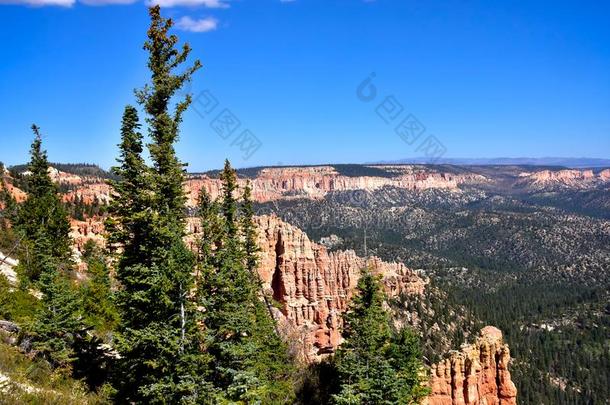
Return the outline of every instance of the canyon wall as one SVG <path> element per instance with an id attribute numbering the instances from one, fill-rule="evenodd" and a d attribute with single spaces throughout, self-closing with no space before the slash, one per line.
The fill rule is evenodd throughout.
<path id="1" fill-rule="evenodd" d="M 430 385 L 432 392 L 423 405 L 516 405 L 517 389 L 512 381 L 508 367 L 510 359 L 510 352 L 508 346 L 503 342 L 502 333 L 499 329 L 488 325 L 481 332 L 475 343 L 462 346 L 460 350 L 451 352 L 448 358 L 433 366 L 430 371 Z"/>
<path id="2" fill-rule="evenodd" d="M 585 188 L 597 184 L 601 184 L 610 181 L 610 169 L 604 170 L 597 174 L 590 170 L 565 169 L 563 170 L 545 170 L 528 173 L 521 173 L 519 184 L 524 185 L 540 186 L 559 185 L 579 188 Z"/>
<path id="3" fill-rule="evenodd" d="M 112 194 L 112 188 L 106 182 L 98 182 L 81 185 L 67 192 L 62 197 L 63 202 L 76 202 L 77 200 L 89 205 L 95 202 L 102 204 L 107 204 L 110 202 Z"/>
<path id="4" fill-rule="evenodd" d="M 370 175 L 354 176 L 341 174 L 332 166 L 270 168 L 260 169 L 255 178 L 248 179 L 242 177 L 237 181 L 241 188 L 247 183 L 251 183 L 253 200 L 257 202 L 265 202 L 281 199 L 307 198 L 316 199 L 322 198 L 330 192 L 355 190 L 374 191 L 387 186 L 411 190 L 442 189 L 457 191 L 461 184 L 486 181 L 485 177 L 472 173 L 458 174 L 439 172 L 433 169 L 406 165 L 394 166 L 374 166 L 374 168 L 384 175 Z M 51 167 L 49 171 L 50 177 L 57 183 L 69 189 L 62 197 L 65 202 L 73 202 L 77 199 L 87 204 L 97 201 L 101 203 L 108 203 L 111 198 L 112 190 L 105 180 L 98 177 L 76 175 L 64 172 Z M 220 179 L 205 175 L 189 175 L 184 187 L 188 198 L 187 205 L 191 207 L 196 206 L 200 192 L 203 188 L 214 198 L 220 196 L 222 187 Z M 16 193 L 22 198 L 21 193 Z"/>
<path id="5" fill-rule="evenodd" d="M 258 202 L 265 202 L 280 199 L 307 198 L 317 199 L 322 198 L 330 192 L 339 191 L 359 190 L 372 191 L 388 186 L 413 190 L 423 190 L 435 188 L 457 190 L 460 184 L 486 180 L 482 176 L 474 174 L 460 174 L 442 173 L 427 169 L 420 169 L 413 166 L 374 166 L 386 170 L 393 175 L 384 177 L 376 176 L 348 176 L 340 174 L 336 169 L 331 166 L 309 167 L 269 168 L 260 170 L 257 176 L 250 180 L 242 178 L 238 180 L 239 186 L 244 186 L 247 182 L 251 183 L 253 199 Z M 189 205 L 194 206 L 196 202 L 201 189 L 205 189 L 213 198 L 220 196 L 221 186 L 220 180 L 203 175 L 193 176 L 186 181 L 185 189 L 189 197 Z"/>
<path id="6" fill-rule="evenodd" d="M 329 252 L 325 247 L 310 240 L 304 232 L 273 215 L 255 217 L 258 230 L 258 243 L 261 249 L 258 272 L 268 295 L 278 304 L 274 310 L 280 327 L 296 351 L 307 361 L 316 361 L 333 352 L 341 342 L 341 315 L 346 311 L 363 268 L 370 268 L 373 273 L 380 275 L 388 296 L 424 294 L 427 282 L 402 264 L 385 262 L 376 257 L 361 258 L 352 250 Z M 433 392 L 426 400 L 426 405 L 516 405 L 516 391 L 508 370 L 510 355 L 508 347 L 503 341 L 501 332 L 494 327 L 485 327 L 476 342 L 450 353 L 449 357 L 430 368 L 430 386 Z M 263 169 L 252 182 L 254 200 L 261 202 L 282 198 L 321 198 L 331 191 L 363 190 L 370 191 L 389 186 L 418 190 L 433 188 L 457 190 L 460 184 L 485 180 L 479 175 L 456 175 L 431 171 L 416 171 L 402 166 L 398 175 L 391 177 L 362 176 L 352 177 L 339 174 L 333 167 Z M 54 172 L 55 181 L 71 186 L 71 191 L 64 195 L 64 200 L 78 199 L 90 204 L 95 200 L 106 202 L 110 199 L 111 189 L 102 181 L 83 182 L 72 176 L 65 176 Z M 71 232 L 77 258 L 87 240 L 93 239 L 99 244 L 104 244 L 103 225 L 100 219 L 94 218 L 83 221 L 71 220 Z M 220 194 L 221 186 L 219 180 L 204 176 L 190 177 L 185 185 L 190 205 L 194 205 L 200 190 L 204 187 L 214 198 Z M 197 218 L 189 218 L 189 239 L 192 243 L 199 228 Z M 596 176 L 602 179 L 610 179 L 610 169 Z M 571 179 L 578 178 L 578 174 L 562 174 L 559 178 Z M 584 173 L 582 177 L 589 179 L 590 173 Z M 241 186 L 248 180 L 239 179 Z M 544 179 L 545 174 L 535 178 Z"/>

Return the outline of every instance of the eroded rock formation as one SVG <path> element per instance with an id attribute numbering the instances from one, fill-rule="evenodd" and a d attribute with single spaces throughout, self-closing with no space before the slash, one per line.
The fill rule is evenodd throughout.
<path id="1" fill-rule="evenodd" d="M 26 193 L 20 189 L 11 184 L 7 182 L 6 181 L 6 186 L 9 193 L 15 201 L 20 202 L 21 202 L 25 201 L 26 197 Z M 2 185 L 0 182 L 0 190 L 3 190 Z M 0 204 L 2 204 L 1 201 Z"/>
<path id="2" fill-rule="evenodd" d="M 387 263 L 375 257 L 367 259 L 357 256 L 354 251 L 328 252 L 326 248 L 311 241 L 304 232 L 274 216 L 261 216 L 256 218 L 259 234 L 258 244 L 261 248 L 259 268 L 259 274 L 267 290 L 280 305 L 281 316 L 294 333 L 301 336 L 301 352 L 306 359 L 313 360 L 334 351 L 341 341 L 340 329 L 341 323 L 341 314 L 347 309 L 350 298 L 360 276 L 360 270 L 368 266 L 373 272 L 382 276 L 386 292 L 392 297 L 402 294 L 423 294 L 426 282 L 411 270 L 399 263 Z"/>
<path id="3" fill-rule="evenodd" d="M 590 170 L 565 169 L 555 171 L 549 170 L 545 170 L 528 173 L 524 173 L 520 174 L 521 179 L 520 184 L 527 184 L 535 186 L 562 185 L 571 187 L 582 188 L 605 182 L 610 181 L 610 169 L 604 170 L 597 174 Z"/>
<path id="4" fill-rule="evenodd" d="M 345 311 L 360 276 L 361 269 L 368 267 L 376 274 L 381 275 L 387 293 L 391 298 L 403 294 L 423 294 L 427 282 L 401 263 L 387 263 L 376 257 L 361 258 L 352 250 L 330 252 L 322 245 L 312 242 L 302 230 L 283 221 L 275 215 L 254 217 L 258 229 L 259 259 L 259 274 L 267 293 L 280 305 L 277 315 L 285 332 L 295 337 L 302 346 L 297 349 L 306 361 L 313 361 L 334 351 L 341 341 L 341 314 Z M 99 220 L 89 219 L 85 221 L 71 220 L 73 237 L 77 257 L 87 240 L 93 239 L 97 243 L 103 246 L 103 225 Z M 187 240 L 192 247 L 199 230 L 199 222 L 197 218 L 189 218 L 187 223 L 189 236 Z"/>
<path id="5" fill-rule="evenodd" d="M 430 372 L 430 380 L 431 394 L 423 404 L 427 405 L 516 405 L 517 390 L 511 378 L 508 368 L 510 357 L 509 347 L 503 342 L 501 330 L 488 325 L 481 332 L 475 343 L 462 346 L 461 350 L 452 352 L 448 358 L 433 366 Z"/>
<path id="6" fill-rule="evenodd" d="M 62 196 L 63 202 L 74 202 L 78 201 L 89 205 L 95 202 L 102 204 L 107 204 L 111 201 L 112 189 L 107 183 L 101 182 L 95 182 L 97 183 L 86 184 L 69 191 Z"/>
<path id="7" fill-rule="evenodd" d="M 380 177 L 374 176 L 348 176 L 340 174 L 336 169 L 331 166 L 309 167 L 268 168 L 260 170 L 255 179 L 240 179 L 239 183 L 242 187 L 247 181 L 251 182 L 253 199 L 258 202 L 265 202 L 280 199 L 303 198 L 322 198 L 328 193 L 334 191 L 362 190 L 373 191 L 386 186 L 390 186 L 412 190 L 422 190 L 435 188 L 457 190 L 459 185 L 463 183 L 478 181 L 483 181 L 484 177 L 474 174 L 460 174 L 442 173 L 431 170 L 426 170 L 412 166 L 376 166 L 395 173 L 393 176 Z M 189 205 L 194 206 L 196 202 L 201 189 L 205 189 L 214 198 L 220 194 L 221 185 L 219 180 L 205 175 L 190 176 L 185 186 L 189 199 Z"/>

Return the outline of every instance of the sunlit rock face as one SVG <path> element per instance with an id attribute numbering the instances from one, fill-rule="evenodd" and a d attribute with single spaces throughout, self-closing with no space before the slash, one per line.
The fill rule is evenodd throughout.
<path id="1" fill-rule="evenodd" d="M 261 170 L 255 178 L 249 180 L 243 178 L 238 181 L 240 186 L 251 183 L 253 199 L 258 202 L 266 202 L 280 199 L 309 198 L 315 199 L 322 198 L 330 192 L 356 190 L 373 191 L 389 186 L 411 190 L 442 189 L 457 190 L 460 184 L 471 182 L 483 181 L 484 177 L 474 174 L 454 174 L 418 169 L 408 166 L 390 166 L 376 167 L 395 172 L 394 176 L 388 177 L 366 176 L 348 176 L 342 175 L 334 168 L 330 166 L 309 167 L 269 168 Z M 185 189 L 189 197 L 189 205 L 195 206 L 200 190 L 204 189 L 214 198 L 221 194 L 221 185 L 219 180 L 203 175 L 190 177 L 185 184 Z"/>
<path id="2" fill-rule="evenodd" d="M 255 217 L 259 232 L 258 242 L 261 249 L 259 265 L 259 273 L 266 289 L 280 305 L 281 318 L 293 333 L 300 334 L 302 345 L 300 350 L 305 359 L 312 361 L 334 351 L 341 341 L 340 329 L 341 325 L 341 314 L 346 310 L 363 268 L 369 267 L 374 273 L 382 276 L 384 286 L 388 295 L 392 297 L 402 294 L 423 294 L 425 287 L 425 281 L 401 263 L 387 263 L 375 257 L 367 259 L 357 256 L 354 251 L 328 252 L 326 248 L 310 240 L 304 232 L 274 216 Z"/>
<path id="3" fill-rule="evenodd" d="M 475 343 L 467 345 L 463 345 L 459 351 L 451 352 L 449 357 L 433 366 L 430 371 L 430 385 L 432 392 L 423 404 L 427 405 L 516 405 L 517 389 L 512 381 L 508 367 L 510 359 L 510 352 L 508 346 L 503 342 L 502 333 L 499 329 L 488 325 L 481 332 Z"/>
<path id="4" fill-rule="evenodd" d="M 554 186 L 552 185 L 563 186 L 573 188 L 586 188 L 604 183 L 610 181 L 610 169 L 604 170 L 596 174 L 591 170 L 563 169 L 565 170 L 544 170 L 520 174 L 520 180 L 518 184 L 523 185 L 527 185 L 535 187 Z"/>

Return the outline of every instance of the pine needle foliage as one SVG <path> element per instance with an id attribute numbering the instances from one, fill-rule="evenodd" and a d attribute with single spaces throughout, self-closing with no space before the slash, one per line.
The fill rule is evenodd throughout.
<path id="1" fill-rule="evenodd" d="M 201 335 L 193 296 L 195 258 L 184 242 L 186 199 L 182 185 L 185 178 L 184 166 L 177 157 L 174 148 L 183 114 L 191 102 L 190 95 L 173 103 L 174 96 L 201 65 L 197 61 L 181 73 L 175 73 L 186 61 L 190 52 L 188 44 L 177 50 L 178 37 L 169 33 L 173 22 L 161 16 L 159 6 L 149 8 L 151 22 L 144 48 L 149 54 L 148 64 L 151 74 L 151 82 L 135 93 L 146 115 L 146 121 L 151 142 L 148 147 L 153 167 L 147 167 L 142 156 L 143 143 L 137 111 L 134 107 L 127 106 L 124 113 L 121 135 L 119 166 L 112 171 L 121 179 L 115 183 L 116 198 L 110 209 L 112 219 L 108 223 L 110 231 L 109 240 L 119 254 L 116 260 L 116 272 L 120 287 L 117 297 L 121 320 L 118 330 L 118 348 L 121 355 L 118 377 L 118 398 L 122 401 L 154 403 L 201 403 L 208 395 L 206 356 L 201 350 Z"/>
<path id="2" fill-rule="evenodd" d="M 19 252 L 20 265 L 18 269 L 21 277 L 20 281 L 25 285 L 39 280 L 45 269 L 53 268 L 62 271 L 68 271 L 72 265 L 71 254 L 71 240 L 69 236 L 70 226 L 67 214 L 60 200 L 57 187 L 49 176 L 49 164 L 46 152 L 42 148 L 42 140 L 39 128 L 34 124 L 32 128 L 35 138 L 31 146 L 27 180 L 27 198 L 18 208 L 18 212 L 15 219 L 15 228 L 21 240 Z"/>
<path id="3" fill-rule="evenodd" d="M 364 269 L 348 311 L 344 315 L 344 342 L 339 348 L 335 358 L 340 384 L 340 390 L 333 398 L 335 404 L 418 404 L 428 392 L 423 385 L 423 366 L 416 336 L 408 328 L 394 333 L 390 326 L 390 315 L 384 307 L 386 297 L 379 277 L 372 274 L 369 269 Z"/>
<path id="4" fill-rule="evenodd" d="M 214 384 L 217 392 L 216 398 L 219 402 L 281 404 L 291 403 L 294 399 L 294 389 L 292 383 L 292 368 L 285 344 L 276 333 L 275 322 L 265 303 L 256 267 L 256 257 L 257 251 L 251 205 L 247 192 L 242 207 L 236 198 L 238 188 L 236 174 L 227 161 L 221 175 L 223 190 L 220 202 L 213 202 L 205 192 L 200 199 L 199 211 L 202 227 L 200 250 L 203 256 L 198 288 L 201 306 L 205 309 L 203 319 L 206 335 L 206 347 L 212 358 L 211 364 Z"/>

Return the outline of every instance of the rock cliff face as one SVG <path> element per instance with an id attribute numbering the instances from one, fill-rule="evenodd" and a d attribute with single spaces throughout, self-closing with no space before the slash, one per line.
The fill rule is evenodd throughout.
<path id="1" fill-rule="evenodd" d="M 580 170 L 566 169 L 557 171 L 545 170 L 529 173 L 523 173 L 520 175 L 521 179 L 520 183 L 536 186 L 542 186 L 561 185 L 570 187 L 583 188 L 593 185 L 610 181 L 610 168 L 596 174 L 591 170 Z"/>
<path id="2" fill-rule="evenodd" d="M 82 252 L 84 245 L 88 240 L 92 240 L 100 246 L 105 246 L 104 231 L 104 226 L 102 220 L 96 217 L 97 218 L 89 218 L 83 221 L 72 219 L 70 221 L 71 228 L 70 237 L 72 238 L 74 247 L 77 252 Z"/>
<path id="3" fill-rule="evenodd" d="M 99 203 L 108 204 L 111 199 L 112 188 L 107 184 L 103 182 L 97 182 L 80 186 L 68 192 L 62 196 L 63 202 L 74 202 L 79 200 L 86 204 L 92 204 L 96 201 Z"/>
<path id="4" fill-rule="evenodd" d="M 503 343 L 502 332 L 495 327 L 487 326 L 481 332 L 480 336 L 474 344 L 463 345 L 460 351 L 452 352 L 448 358 L 435 365 L 431 368 L 430 385 L 432 392 L 423 404 L 428 405 L 516 405 L 517 390 L 511 378 L 508 366 L 510 355 L 508 346 Z"/>
<path id="5" fill-rule="evenodd" d="M 64 172 L 57 169 L 53 167 L 49 167 L 48 171 L 49 175 L 53 181 L 59 184 L 68 185 L 79 185 L 84 183 L 87 181 L 93 182 L 96 181 L 100 181 L 100 179 L 88 178 L 74 174 Z"/>
<path id="6" fill-rule="evenodd" d="M 412 190 L 422 190 L 436 188 L 456 190 L 460 184 L 470 182 L 483 181 L 484 177 L 474 174 L 460 174 L 442 173 L 431 170 L 417 169 L 412 166 L 383 166 L 383 169 L 393 172 L 392 177 L 362 176 L 348 176 L 340 174 L 331 166 L 310 167 L 270 168 L 260 170 L 256 178 L 250 180 L 253 198 L 256 202 L 265 202 L 280 199 L 299 198 L 322 198 L 328 193 L 334 191 L 361 190 L 371 191 L 379 189 L 385 186 L 390 186 Z M 201 189 L 205 189 L 214 198 L 220 194 L 221 186 L 219 180 L 203 175 L 191 177 L 185 184 L 185 188 L 189 196 L 189 205 L 195 205 Z M 240 186 L 244 186 L 248 179 L 239 179 Z"/>
<path id="7" fill-rule="evenodd" d="M 305 198 L 318 199 L 333 191 L 365 190 L 372 191 L 388 186 L 412 190 L 444 189 L 457 191 L 461 184 L 486 181 L 484 177 L 473 173 L 459 174 L 445 173 L 413 166 L 376 166 L 376 168 L 386 170 L 392 176 L 348 176 L 340 174 L 333 166 L 268 168 L 261 170 L 254 179 L 239 178 L 238 182 L 240 186 L 244 186 L 248 180 L 251 184 L 253 199 L 258 202 L 266 202 L 281 199 Z M 48 173 L 56 183 L 71 188 L 62 197 L 65 202 L 74 202 L 77 198 L 87 204 L 95 202 L 106 203 L 110 200 L 112 193 L 111 187 L 101 178 L 89 176 L 81 176 L 63 172 L 51 167 Z M 188 197 L 187 204 L 192 207 L 196 205 L 200 193 L 203 188 L 214 198 L 221 194 L 221 180 L 204 175 L 190 175 L 184 186 Z"/>
<path id="8" fill-rule="evenodd" d="M 341 341 L 340 330 L 342 313 L 347 309 L 350 298 L 359 278 L 361 269 L 369 266 L 373 272 L 382 276 L 385 288 L 389 296 L 396 296 L 401 293 L 410 294 L 423 294 L 426 282 L 402 264 L 384 262 L 375 257 L 365 259 L 358 256 L 352 251 L 328 252 L 326 248 L 309 240 L 304 232 L 274 216 L 262 216 L 256 218 L 259 234 L 258 243 L 261 248 L 259 270 L 260 275 L 265 287 L 280 305 L 281 316 L 290 332 L 301 336 L 302 346 L 299 350 L 306 359 L 311 361 L 334 351 Z"/>

